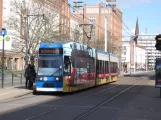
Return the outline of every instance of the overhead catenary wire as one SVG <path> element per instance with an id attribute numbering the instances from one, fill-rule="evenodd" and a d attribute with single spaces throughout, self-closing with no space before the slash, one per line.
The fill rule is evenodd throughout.
<path id="1" fill-rule="evenodd" d="M 78 13 L 89 21 L 91 20 L 87 17 L 83 15 L 85 14 L 80 13 L 77 9 L 76 9 L 69 4 L 69 3 L 64 0 L 62 0 L 65 4 L 69 5 L 69 7 L 73 9 L 78 12 Z M 128 40 L 124 38 L 127 37 L 131 37 L 131 33 L 130 35 L 129 33 L 130 36 L 119 36 L 115 35 L 117 36 L 112 35 L 111 37 L 121 37 L 125 39 L 126 40 Z M 105 30 L 105 29 L 98 25 L 99 24 L 93 23 L 95 25 L 103 30 Z M 47 0 L 45 0 L 49 2 L 47 3 L 51 3 L 51 1 Z M 109 33 L 112 32 L 107 30 L 108 34 Z M 73 16 L 78 17 L 78 16 L 73 14 Z"/>
<path id="2" fill-rule="evenodd" d="M 69 4 L 64 0 L 63 1 L 68 5 L 70 5 L 68 6 L 76 11 L 85 18 L 90 21 L 90 19 L 88 17 L 84 16 L 85 15 L 81 13 L 76 9 Z M 93 24 L 100 28 L 104 30 L 105 30 L 105 29 L 98 25 L 98 24 L 95 23 Z M 107 32 L 111 32 L 112 31 L 108 31 L 107 29 Z M 75 16 L 76 16 L 76 15 L 75 14 Z M 114 36 L 113 35 L 113 37 L 114 37 Z M 120 35 L 120 37 L 121 37 L 121 36 Z"/>
<path id="3" fill-rule="evenodd" d="M 129 28 L 123 21 L 120 17 L 121 16 L 117 16 L 119 15 L 114 12 L 115 14 L 119 19 L 123 24 L 131 33 L 132 34 L 129 33 L 125 30 L 130 36 L 131 34 L 134 35 Z M 109 5 L 112 9 L 113 11 L 114 7 L 113 6 L 109 4 Z M 114 13 L 113 15 L 112 13 L 113 17 L 115 17 L 116 20 L 116 17 L 114 15 Z M 123 29 L 125 29 L 124 26 Z"/>

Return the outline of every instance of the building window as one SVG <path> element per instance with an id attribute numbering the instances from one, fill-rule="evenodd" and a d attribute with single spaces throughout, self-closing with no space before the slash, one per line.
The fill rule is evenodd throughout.
<path id="1" fill-rule="evenodd" d="M 95 23 L 95 19 L 96 20 L 94 16 L 90 16 L 89 20 L 90 20 L 91 23 Z"/>

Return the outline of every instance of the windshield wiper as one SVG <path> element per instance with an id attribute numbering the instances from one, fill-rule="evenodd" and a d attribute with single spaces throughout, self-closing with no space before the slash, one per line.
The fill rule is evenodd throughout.
<path id="1" fill-rule="evenodd" d="M 52 74 L 50 75 L 52 76 L 59 71 L 60 74 L 60 69 L 63 69 L 61 68 L 60 68 L 57 70 Z"/>

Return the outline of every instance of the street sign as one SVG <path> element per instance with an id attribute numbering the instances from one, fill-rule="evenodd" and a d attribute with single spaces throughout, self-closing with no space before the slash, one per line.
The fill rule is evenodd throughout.
<path id="1" fill-rule="evenodd" d="M 8 43 L 11 39 L 11 37 L 9 35 L 5 35 L 5 38 L 4 38 Z"/>
<path id="2" fill-rule="evenodd" d="M 126 59 L 127 58 L 123 57 L 122 56 L 121 61 L 126 61 Z"/>
<path id="3" fill-rule="evenodd" d="M 25 56 L 24 59 L 25 61 L 29 61 L 29 56 Z"/>
<path id="4" fill-rule="evenodd" d="M 1 34 L 4 38 L 5 35 L 7 35 L 7 31 L 4 27 L 3 29 L 2 27 Z"/>
<path id="5" fill-rule="evenodd" d="M 156 74 L 155 75 L 156 82 L 155 80 L 155 87 L 157 88 L 161 88 L 161 58 L 156 58 L 156 62 L 155 69 L 156 73 L 155 71 Z"/>

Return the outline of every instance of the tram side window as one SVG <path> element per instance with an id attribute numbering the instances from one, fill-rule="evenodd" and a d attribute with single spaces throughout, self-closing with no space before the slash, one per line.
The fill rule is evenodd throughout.
<path id="1" fill-rule="evenodd" d="M 100 74 L 102 74 L 103 68 L 102 69 L 103 63 L 101 59 L 100 62 Z"/>
<path id="2" fill-rule="evenodd" d="M 105 73 L 107 73 L 107 61 L 105 61 Z"/>
<path id="3" fill-rule="evenodd" d="M 118 66 L 116 62 L 114 64 L 114 73 L 117 73 L 117 70 Z"/>
<path id="4" fill-rule="evenodd" d="M 103 61 L 99 60 L 99 74 L 101 74 L 102 70 L 102 62 Z"/>
<path id="5" fill-rule="evenodd" d="M 101 74 L 103 74 L 104 69 L 103 65 L 104 67 L 104 63 L 101 59 L 101 64 L 102 62 L 101 67 Z"/>
<path id="6" fill-rule="evenodd" d="M 98 74 L 100 74 L 101 69 L 101 65 L 100 67 L 101 63 L 99 59 L 98 62 L 98 66 L 99 70 L 98 68 Z"/>
<path id="7" fill-rule="evenodd" d="M 64 59 L 64 75 L 69 75 L 70 77 L 71 73 L 71 64 L 69 56 L 65 56 Z"/>
<path id="8" fill-rule="evenodd" d="M 104 72 L 109 73 L 108 62 L 109 61 L 105 61 L 105 67 L 106 65 L 105 70 L 106 71 Z"/>
<path id="9" fill-rule="evenodd" d="M 110 66 L 111 70 L 110 68 L 111 73 L 115 72 L 113 70 L 113 61 L 112 63 L 111 61 Z"/>
<path id="10" fill-rule="evenodd" d="M 95 62 L 94 58 L 90 58 L 90 71 L 93 72 L 95 71 Z"/>
<path id="11" fill-rule="evenodd" d="M 109 73 L 109 62 L 107 60 L 107 73 Z"/>
<path id="12" fill-rule="evenodd" d="M 103 75 L 105 72 L 105 61 L 103 61 Z"/>
<path id="13" fill-rule="evenodd" d="M 97 60 L 96 67 L 97 74 L 99 74 L 99 60 Z"/>

